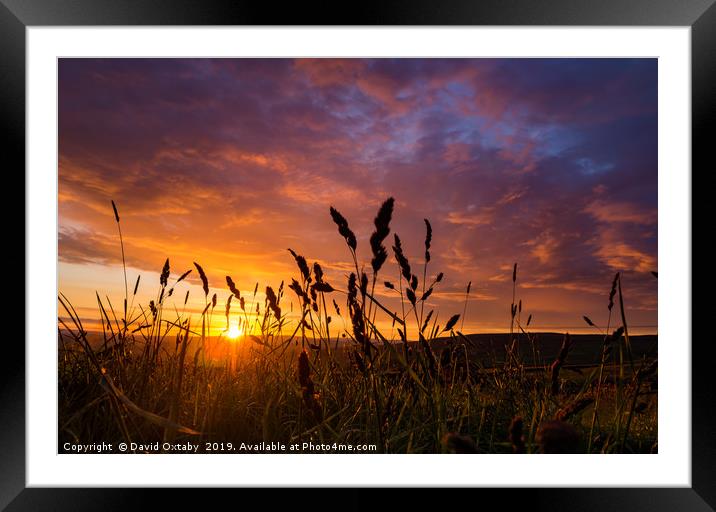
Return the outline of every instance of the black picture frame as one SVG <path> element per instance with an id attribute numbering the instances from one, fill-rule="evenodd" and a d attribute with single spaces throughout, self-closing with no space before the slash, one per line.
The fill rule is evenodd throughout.
<path id="1" fill-rule="evenodd" d="M 692 181 L 698 167 L 703 173 L 713 168 L 709 136 L 716 120 L 716 0 L 484 0 L 361 2 L 349 6 L 336 2 L 272 4 L 268 2 L 176 0 L 0 0 L 0 113 L 5 162 L 15 162 L 15 169 L 25 169 L 25 29 L 32 26 L 133 25 L 456 25 L 691 26 L 692 116 Z M 712 392 L 716 390 L 712 376 L 713 344 L 707 335 L 703 340 L 693 336 L 689 326 L 684 327 L 684 343 L 692 342 L 692 488 L 537 489 L 510 491 L 510 508 L 523 498 L 532 509 L 567 510 L 716 510 L 716 418 Z M 25 347 L 16 340 L 5 344 L 0 375 L 0 508 L 10 510 L 121 510 L 146 506 L 145 489 L 48 489 L 26 488 L 25 438 Z M 353 489 L 340 508 L 368 508 L 363 490 Z M 187 504 L 187 489 L 163 493 L 162 502 L 169 509 L 171 501 Z M 705 318 L 707 304 L 693 302 L 692 318 Z M 417 492 L 400 503 L 407 508 L 422 499 Z M 692 218 L 700 217 L 692 198 Z M 487 494 L 506 493 L 502 490 L 479 490 Z M 22 260 L 26 275 L 33 271 Z M 11 207 L 16 220 L 18 207 L 5 205 Z"/>

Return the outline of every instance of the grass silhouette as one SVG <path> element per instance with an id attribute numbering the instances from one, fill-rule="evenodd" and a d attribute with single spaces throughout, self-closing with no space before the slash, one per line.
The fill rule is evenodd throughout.
<path id="1" fill-rule="evenodd" d="M 427 307 L 427 299 L 438 290 L 444 274 L 429 275 L 433 229 L 427 218 L 423 270 L 414 271 L 397 234 L 392 237 L 397 282 L 384 278 L 390 254 L 386 248 L 395 201 L 389 197 L 377 212 L 370 241 L 370 271 L 360 262 L 356 237 L 345 217 L 332 206 L 329 210 L 354 264 L 344 286 L 328 282 L 321 266 L 288 248 L 298 271 L 287 286 L 267 287 L 262 301 L 257 283 L 251 296 L 243 296 L 230 276 L 225 276 L 229 294 L 222 310 L 228 327 L 232 314 L 245 341 L 233 344 L 209 335 L 218 301 L 216 293 L 210 297 L 208 278 L 199 262 L 170 283 L 170 259 L 163 264 L 157 296 L 144 306 L 136 301 L 140 278 L 129 296 L 119 215 L 115 202 L 111 202 L 120 237 L 125 284 L 124 306 L 119 319 L 109 299 L 96 296 L 102 322 L 101 343 L 94 343 L 69 299 L 60 292 L 58 381 L 60 448 L 66 442 L 156 443 L 190 439 L 207 451 L 208 443 L 255 444 L 264 442 L 372 445 L 381 453 L 526 453 L 551 452 L 623 453 L 656 451 L 656 354 L 629 334 L 620 273 L 615 276 L 609 293 L 609 323 L 602 329 L 585 316 L 584 321 L 598 333 L 596 363 L 569 366 L 575 343 L 566 333 L 558 350 L 549 352 L 540 333 L 529 332 L 531 315 L 522 323 L 522 302 L 518 296 L 518 266 L 514 264 L 510 330 L 486 348 L 481 337 L 462 332 L 472 284 L 468 282 L 460 314 L 452 311 L 441 326 L 439 312 Z M 205 306 L 198 319 L 168 304 L 176 288 L 194 269 L 200 277 Z M 400 312 L 392 312 L 376 295 L 378 285 L 400 297 Z M 301 308 L 290 319 L 282 306 L 290 289 Z M 387 318 L 398 332 L 398 340 L 377 328 L 378 318 Z M 611 326 L 613 306 L 619 305 L 618 327 Z"/>

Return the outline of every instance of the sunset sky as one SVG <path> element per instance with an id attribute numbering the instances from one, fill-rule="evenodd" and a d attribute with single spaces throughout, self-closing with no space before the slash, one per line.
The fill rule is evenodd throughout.
<path id="1" fill-rule="evenodd" d="M 200 262 L 219 301 L 217 324 L 222 324 L 229 274 L 245 295 L 299 276 L 289 248 L 322 265 L 332 286 L 344 290 L 351 257 L 329 214 L 329 205 L 338 208 L 358 236 L 358 256 L 370 269 L 370 236 L 378 206 L 391 195 L 396 201 L 388 247 L 390 256 L 380 279 L 397 282 L 398 272 L 391 248 L 393 232 L 399 235 L 415 273 L 422 277 L 426 217 L 433 225 L 433 240 L 428 275 L 443 271 L 446 277 L 429 301 L 443 320 L 462 311 L 466 284 L 472 282 L 465 332 L 491 332 L 509 329 L 513 263 L 518 262 L 518 296 L 523 302 L 523 318 L 532 313 L 532 330 L 584 331 L 583 314 L 601 325 L 606 324 L 608 296 L 614 272 L 622 271 L 627 314 L 634 332 L 657 332 L 657 282 L 650 272 L 657 271 L 657 59 L 294 59 L 59 59 L 59 287 L 87 321 L 99 318 L 94 290 L 108 296 L 119 310 L 124 294 L 120 246 L 110 200 L 119 206 L 131 290 L 138 274 L 142 276 L 138 297 L 145 303 L 157 293 L 162 265 L 169 257 L 173 279 Z M 188 288 L 193 310 L 203 310 L 203 293 L 195 270 L 172 298 L 181 303 Z M 393 309 L 399 308 L 383 286 L 378 293 Z M 346 296 L 336 294 L 335 299 L 344 307 Z"/>

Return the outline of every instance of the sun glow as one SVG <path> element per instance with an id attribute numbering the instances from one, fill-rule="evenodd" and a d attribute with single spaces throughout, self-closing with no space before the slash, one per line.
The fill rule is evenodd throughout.
<path id="1" fill-rule="evenodd" d="M 232 324 L 229 328 L 226 333 L 226 336 L 230 339 L 234 340 L 238 338 L 242 335 L 243 335 L 243 329 L 239 327 L 235 324 Z"/>

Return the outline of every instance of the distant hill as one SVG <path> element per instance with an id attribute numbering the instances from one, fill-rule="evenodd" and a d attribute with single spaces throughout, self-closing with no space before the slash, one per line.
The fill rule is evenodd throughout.
<path id="1" fill-rule="evenodd" d="M 505 357 L 505 347 L 510 341 L 510 333 L 494 333 L 492 334 L 471 334 L 465 335 L 466 340 L 459 337 L 444 337 L 432 339 L 429 343 L 436 354 L 451 346 L 467 346 L 470 360 L 481 363 L 485 368 L 501 364 Z M 564 337 L 562 333 L 543 332 L 530 334 L 533 342 L 524 334 L 519 335 L 517 344 L 522 361 L 528 365 L 549 365 L 554 360 L 560 349 Z M 567 366 L 575 366 L 592 365 L 599 362 L 604 338 L 598 334 L 571 334 L 572 344 L 567 361 Z M 657 357 L 657 335 L 630 336 L 632 356 L 635 361 L 644 357 L 652 359 Z M 208 337 L 207 342 L 209 351 L 213 353 L 213 348 L 227 347 L 228 342 L 217 337 Z M 98 351 L 102 346 L 102 335 L 98 333 L 89 333 L 88 338 L 91 345 Z M 338 353 L 343 353 L 344 349 L 353 348 L 355 343 L 343 338 L 337 345 L 331 341 L 331 346 L 338 349 Z M 163 347 L 173 353 L 175 345 L 174 337 L 168 335 Z M 190 345 L 188 354 L 192 354 L 199 345 L 197 337 Z M 300 349 L 300 340 L 290 346 L 290 351 Z M 248 338 L 240 342 L 241 345 L 252 343 Z M 219 358 L 224 352 L 220 349 L 215 355 Z M 410 346 L 414 345 L 415 341 L 409 341 Z M 622 337 L 621 344 L 625 342 Z"/>
<path id="2" fill-rule="evenodd" d="M 564 338 L 564 333 L 544 333 L 531 333 L 532 343 L 524 333 L 518 337 L 519 352 L 523 361 L 528 364 L 550 364 L 559 352 Z M 504 361 L 505 347 L 510 341 L 510 333 L 498 333 L 494 334 L 470 334 L 465 336 L 468 341 L 470 360 L 478 359 L 486 366 L 492 366 L 495 362 L 499 363 Z M 589 365 L 599 362 L 604 340 L 604 336 L 597 334 L 577 334 L 571 336 L 572 345 L 567 361 L 569 365 Z M 643 357 L 651 359 L 657 356 L 658 335 L 640 335 L 629 337 L 634 361 Z M 439 351 L 455 343 L 454 338 L 438 338 L 431 341 L 431 345 L 435 351 Z M 457 343 L 462 344 L 463 340 L 458 338 Z M 621 344 L 625 343 L 622 337 Z"/>

